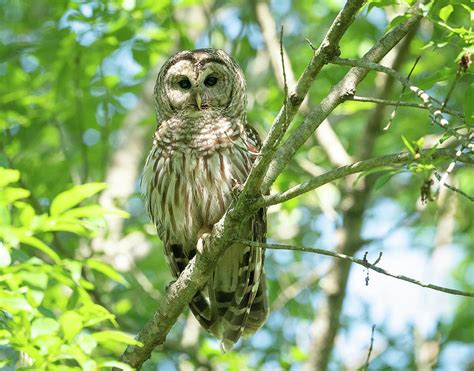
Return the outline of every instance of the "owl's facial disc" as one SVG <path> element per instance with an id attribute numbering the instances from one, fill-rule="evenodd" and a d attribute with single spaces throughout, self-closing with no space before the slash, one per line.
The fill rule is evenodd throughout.
<path id="1" fill-rule="evenodd" d="M 199 60 L 196 61 L 185 59 L 179 61 L 168 69 L 167 76 L 166 85 L 171 106 L 176 109 L 183 112 L 197 112 L 207 110 L 223 110 L 228 106 L 231 100 L 232 86 L 233 82 L 225 78 L 229 73 L 224 65 L 215 61 L 210 61 L 203 63 Z"/>

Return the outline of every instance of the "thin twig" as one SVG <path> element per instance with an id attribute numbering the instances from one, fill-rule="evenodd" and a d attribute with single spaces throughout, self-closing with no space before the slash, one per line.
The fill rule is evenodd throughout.
<path id="1" fill-rule="evenodd" d="M 373 349 L 374 337 L 374 332 L 376 327 L 375 323 L 374 325 L 372 325 L 371 333 L 370 346 L 368 352 L 366 361 L 364 366 L 363 371 L 368 371 L 368 370 L 370 359 L 371 354 Z"/>
<path id="2" fill-rule="evenodd" d="M 371 264 L 366 260 L 356 258 L 351 256 L 322 249 L 311 247 L 296 246 L 283 244 L 271 244 L 245 240 L 234 241 L 249 246 L 257 247 L 265 249 L 286 250 L 309 252 L 333 257 L 351 262 L 373 270 L 379 273 L 401 280 L 426 288 L 454 295 L 469 297 L 474 297 L 474 292 L 470 292 L 453 289 L 423 282 L 407 276 L 391 273 L 384 269 Z"/>
<path id="3" fill-rule="evenodd" d="M 441 109 L 443 111 L 445 111 L 445 108 L 457 83 L 458 82 L 462 72 L 462 68 L 461 65 L 459 65 L 456 74 L 455 79 L 454 79 L 443 103 Z"/>
<path id="4" fill-rule="evenodd" d="M 406 88 L 404 85 L 398 99 L 398 102 L 395 107 L 390 116 L 389 121 L 385 127 L 382 129 L 385 131 L 389 129 L 396 115 L 398 108 L 400 104 L 401 98 L 404 93 L 406 89 Z M 416 58 L 416 59 L 406 79 L 410 79 L 411 76 L 413 72 L 421 57 L 421 55 Z"/>
<path id="5" fill-rule="evenodd" d="M 283 129 L 280 138 L 276 143 L 277 145 L 287 130 L 289 125 L 288 118 L 288 88 L 286 71 L 283 44 L 283 30 L 284 32 L 283 25 L 281 26 L 280 37 L 280 53 L 282 69 L 284 88 L 284 113 L 285 117 L 283 125 Z"/>
<path id="6" fill-rule="evenodd" d="M 468 199 L 469 201 L 474 202 L 474 197 L 455 187 L 445 182 L 444 181 L 444 186 L 454 192 L 459 194 L 464 197 Z M 439 173 L 435 171 L 434 174 L 438 181 L 441 181 L 442 177 Z"/>
<path id="7" fill-rule="evenodd" d="M 373 70 L 385 73 L 391 76 L 397 80 L 403 85 L 418 96 L 422 101 L 422 103 L 430 113 L 432 120 L 446 131 L 461 141 L 466 136 L 458 133 L 449 126 L 449 122 L 442 115 L 442 111 L 434 106 L 432 97 L 423 90 L 416 86 L 401 74 L 397 71 L 377 63 L 369 62 L 362 59 L 355 60 L 336 57 L 331 61 L 333 64 L 364 68 L 369 70 Z"/>
<path id="8" fill-rule="evenodd" d="M 427 107 L 424 105 L 419 103 L 399 101 L 391 100 L 387 100 L 378 98 L 358 96 L 354 95 L 356 96 L 346 98 L 347 100 L 358 101 L 356 102 L 373 103 L 387 105 L 416 108 L 427 110 Z M 444 108 L 443 111 L 453 116 L 458 117 L 462 119 L 465 117 L 463 113 L 449 108 Z"/>

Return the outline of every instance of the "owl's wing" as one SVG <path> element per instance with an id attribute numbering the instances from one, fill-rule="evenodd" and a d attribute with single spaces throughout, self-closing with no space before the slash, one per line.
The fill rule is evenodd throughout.
<path id="1" fill-rule="evenodd" d="M 238 244 L 227 249 L 222 256 L 210 281 L 210 298 L 213 309 L 217 308 L 217 315 L 220 319 L 221 335 L 221 345 L 224 351 L 230 350 L 242 334 L 250 335 L 261 327 L 265 321 L 268 313 L 268 306 L 266 292 L 265 274 L 263 270 L 264 256 L 263 249 Z M 249 222 L 250 226 L 244 230 L 251 232 L 241 238 L 264 242 L 266 238 L 266 210 L 261 208 Z M 252 127 L 247 125 L 245 142 L 247 151 L 256 156 L 260 150 L 261 144 L 258 134 Z"/>
<path id="2" fill-rule="evenodd" d="M 186 267 L 191 259 L 195 256 L 196 250 L 192 250 L 187 254 L 182 245 L 176 244 L 170 244 L 164 243 L 164 250 L 166 259 L 174 278 L 177 278 Z M 215 332 L 213 326 L 216 320 L 210 308 L 209 302 L 204 293 L 206 291 L 198 291 L 189 304 L 190 309 L 202 327 L 209 330 L 213 335 Z"/>

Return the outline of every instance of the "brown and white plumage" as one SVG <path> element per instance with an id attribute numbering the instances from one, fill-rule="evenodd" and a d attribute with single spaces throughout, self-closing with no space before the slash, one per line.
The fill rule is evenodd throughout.
<path id="1" fill-rule="evenodd" d="M 154 95 L 158 122 L 151 150 L 146 161 L 142 182 L 146 208 L 163 242 L 166 258 L 174 277 L 178 277 L 196 252 L 196 246 L 202 233 L 210 231 L 215 223 L 222 217 L 232 198 L 232 190 L 235 185 L 244 183 L 260 146 L 258 135 L 246 122 L 246 102 L 245 81 L 241 69 L 231 57 L 221 50 L 212 49 L 178 52 L 166 62 L 158 74 Z M 229 350 L 242 334 L 253 334 L 264 322 L 268 312 L 264 269 L 264 254 L 262 250 L 240 245 L 228 247 L 219 260 L 205 287 L 197 293 L 189 305 L 193 313 L 203 327 L 220 339 L 223 350 Z M 240 237 L 264 242 L 266 230 L 266 216 L 263 208 L 249 223 L 247 235 Z"/>

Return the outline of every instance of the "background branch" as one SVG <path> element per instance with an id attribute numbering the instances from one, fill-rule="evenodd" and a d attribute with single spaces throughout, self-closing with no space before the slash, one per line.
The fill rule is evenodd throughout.
<path id="1" fill-rule="evenodd" d="M 308 351 L 309 357 L 304 369 L 311 370 L 326 370 L 334 345 L 335 337 L 341 325 L 340 318 L 346 293 L 346 289 L 351 266 L 348 262 L 337 259 L 331 262 L 329 273 L 321 283 L 324 296 L 311 328 L 312 338 Z M 347 177 L 341 187 L 342 198 L 339 207 L 343 222 L 336 232 L 336 251 L 348 255 L 354 255 L 364 244 L 361 234 L 362 224 L 374 182 L 374 176 L 368 176 L 354 186 L 354 177 Z M 369 159 L 373 154 L 376 139 L 382 130 L 385 113 L 385 106 L 377 105 L 369 117 L 361 135 L 355 156 L 359 160 Z M 386 63 L 398 69 L 402 65 L 408 54 L 409 46 L 415 34 L 418 25 L 415 21 L 406 31 L 406 36 L 400 45 L 395 48 L 394 53 L 388 54 Z M 376 76 L 375 84 L 376 88 L 376 95 L 380 98 L 385 99 L 389 97 L 393 88 L 393 80 L 387 75 L 380 74 Z M 351 81 L 364 71 L 354 68 L 346 76 L 347 80 L 355 89 L 355 85 Z M 369 53 L 366 53 L 366 59 L 372 58 Z M 353 95 L 354 91 L 349 91 L 348 96 Z"/>
<path id="2" fill-rule="evenodd" d="M 370 269 L 382 274 L 417 285 L 426 288 L 454 295 L 470 297 L 474 297 L 474 292 L 470 292 L 453 289 L 423 282 L 407 276 L 392 273 L 373 264 L 364 259 L 360 259 L 340 253 L 330 251 L 322 249 L 311 247 L 296 246 L 283 244 L 271 244 L 245 240 L 239 240 L 239 242 L 250 246 L 267 249 L 286 250 L 309 252 L 333 257 L 354 263 L 363 266 L 368 269 Z"/>
<path id="3" fill-rule="evenodd" d="M 407 151 L 402 153 L 388 155 L 361 161 L 332 170 L 298 185 L 278 194 L 273 194 L 269 196 L 264 196 L 263 200 L 264 206 L 269 206 L 284 202 L 317 188 L 332 181 L 343 178 L 348 175 L 357 173 L 376 168 L 380 166 L 406 163 L 415 160 L 414 156 Z M 433 149 L 427 149 L 420 152 L 421 157 L 422 156 L 432 152 L 431 159 L 442 158 L 453 158 L 458 151 L 450 149 L 440 149 L 433 152 Z M 458 157 L 459 161 L 472 164 L 474 161 L 474 156 L 465 154 Z"/>

